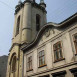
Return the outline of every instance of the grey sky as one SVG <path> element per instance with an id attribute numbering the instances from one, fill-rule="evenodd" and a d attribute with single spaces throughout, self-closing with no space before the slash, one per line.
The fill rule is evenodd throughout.
<path id="1" fill-rule="evenodd" d="M 12 37 L 13 33 L 12 35 L 13 31 L 14 17 L 14 11 L 15 7 L 18 2 L 18 0 L 0 0 L 0 56 L 5 55 L 7 55 L 9 52 L 9 50 L 11 46 L 11 41 Z M 77 12 L 77 0 L 45 0 L 46 5 L 47 3 L 47 9 L 46 7 L 47 11 L 47 21 L 50 22 L 54 22 L 59 23 L 67 18 Z M 35 1 L 39 3 L 40 1 L 41 0 L 37 0 Z M 21 0 L 23 1 L 25 0 Z"/>

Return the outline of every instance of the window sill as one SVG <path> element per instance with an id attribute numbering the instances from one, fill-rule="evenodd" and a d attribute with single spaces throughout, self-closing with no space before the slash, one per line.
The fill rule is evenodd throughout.
<path id="1" fill-rule="evenodd" d="M 66 59 L 65 58 L 61 58 L 63 59 L 55 60 L 54 63 L 61 61 Z"/>
<path id="2" fill-rule="evenodd" d="M 33 69 L 29 69 L 29 70 L 26 71 L 28 72 L 33 71 Z"/>
<path id="3" fill-rule="evenodd" d="M 46 64 L 42 65 L 37 68 L 41 68 L 47 66 Z"/>

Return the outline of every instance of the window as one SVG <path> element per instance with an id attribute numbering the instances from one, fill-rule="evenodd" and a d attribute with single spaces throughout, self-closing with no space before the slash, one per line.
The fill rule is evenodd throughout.
<path id="1" fill-rule="evenodd" d="M 55 61 L 57 61 L 63 59 L 62 52 L 61 42 L 60 41 L 58 42 L 57 43 L 53 45 L 54 53 L 54 57 Z"/>
<path id="2" fill-rule="evenodd" d="M 65 75 L 60 75 L 58 76 L 53 76 L 56 77 L 65 77 Z"/>
<path id="3" fill-rule="evenodd" d="M 49 77 L 49 75 L 45 75 L 43 76 L 38 76 L 41 77 Z"/>
<path id="4" fill-rule="evenodd" d="M 74 77 L 77 77 L 77 74 L 75 74 Z"/>
<path id="5" fill-rule="evenodd" d="M 70 69 L 70 72 L 75 76 L 73 77 L 77 77 L 77 67 L 75 68 Z"/>
<path id="6" fill-rule="evenodd" d="M 44 51 L 45 50 L 39 52 L 39 67 L 46 65 L 45 64 L 45 56 Z"/>
<path id="7" fill-rule="evenodd" d="M 65 77 L 66 71 L 62 71 L 54 73 L 51 75 L 54 77 Z"/>
<path id="8" fill-rule="evenodd" d="M 32 70 L 32 56 L 28 57 L 28 71 L 31 70 Z"/>
<path id="9" fill-rule="evenodd" d="M 15 72 L 16 68 L 16 56 L 14 56 L 12 60 L 12 72 Z"/>
<path id="10" fill-rule="evenodd" d="M 20 23 L 20 15 L 17 20 L 17 24 L 16 31 L 16 35 L 20 34 L 19 33 L 19 29 Z"/>
<path id="11" fill-rule="evenodd" d="M 74 42 L 76 50 L 76 55 L 77 53 L 77 34 L 75 34 L 74 37 Z"/>
<path id="12" fill-rule="evenodd" d="M 40 15 L 37 14 L 36 17 L 36 31 L 39 31 L 40 29 Z"/>

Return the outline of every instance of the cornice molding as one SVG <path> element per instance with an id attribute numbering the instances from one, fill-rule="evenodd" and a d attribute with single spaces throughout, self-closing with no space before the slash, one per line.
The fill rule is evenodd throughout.
<path id="1" fill-rule="evenodd" d="M 24 3 L 18 4 L 15 8 L 15 15 L 23 8 L 25 3 L 31 3 L 32 6 L 38 8 L 44 12 L 47 13 L 47 12 L 44 7 L 40 6 L 40 4 L 35 3 L 37 2 L 32 2 L 28 0 L 26 1 L 22 2 Z"/>
<path id="2" fill-rule="evenodd" d="M 17 43 L 13 43 L 13 44 L 10 49 L 9 52 L 11 52 L 12 48 L 15 46 L 21 46 L 21 44 Z"/>

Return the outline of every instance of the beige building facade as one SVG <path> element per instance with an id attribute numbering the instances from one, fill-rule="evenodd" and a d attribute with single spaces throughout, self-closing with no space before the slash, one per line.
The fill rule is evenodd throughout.
<path id="1" fill-rule="evenodd" d="M 43 0 L 41 0 L 39 4 L 36 3 L 35 0 L 26 0 L 22 3 L 20 0 L 19 3 L 16 7 L 15 14 L 15 20 L 13 36 L 12 43 L 12 47 L 10 48 L 10 52 L 8 60 L 7 74 L 6 77 L 77 77 L 77 13 L 72 16 L 66 20 L 58 24 L 52 23 L 53 22 L 47 23 L 46 16 L 46 5 Z"/>
<path id="2" fill-rule="evenodd" d="M 23 67 L 24 69 L 23 74 L 24 72 L 24 77 L 77 77 L 77 14 L 73 15 L 73 16 L 69 18 L 65 21 L 59 24 L 49 23 L 47 24 L 42 28 L 37 36 L 37 37 L 34 42 L 25 47 L 25 46 L 22 48 L 24 52 L 24 67 Z M 28 59 L 31 57 L 31 60 Z M 75 38 L 76 36 L 76 40 Z"/>

